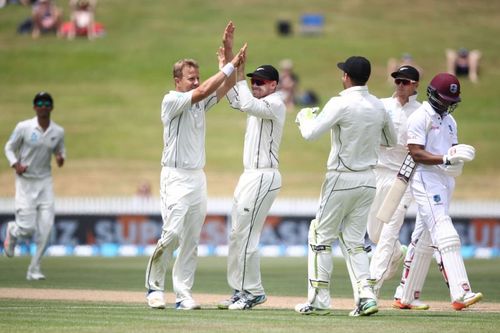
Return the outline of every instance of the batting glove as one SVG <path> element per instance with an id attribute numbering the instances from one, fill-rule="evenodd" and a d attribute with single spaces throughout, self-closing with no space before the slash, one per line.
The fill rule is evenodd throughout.
<path id="1" fill-rule="evenodd" d="M 455 164 L 449 165 L 439 165 L 439 166 L 443 171 L 446 175 L 453 177 L 457 177 L 461 175 L 463 170 L 464 163 L 463 161 L 459 161 Z"/>
<path id="2" fill-rule="evenodd" d="M 475 148 L 472 146 L 464 144 L 461 144 L 450 147 L 446 155 L 443 156 L 443 163 L 447 165 L 451 165 L 456 164 L 459 162 L 467 162 L 472 161 L 475 157 Z"/>
<path id="3" fill-rule="evenodd" d="M 304 108 L 299 111 L 296 117 L 295 123 L 300 125 L 301 122 L 305 120 L 311 120 L 317 117 L 319 111 L 319 107 L 315 107 L 311 108 Z"/>

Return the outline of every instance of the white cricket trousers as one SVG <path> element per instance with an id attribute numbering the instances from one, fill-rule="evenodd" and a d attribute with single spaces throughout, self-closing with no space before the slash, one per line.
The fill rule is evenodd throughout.
<path id="1" fill-rule="evenodd" d="M 377 213 L 396 178 L 397 172 L 384 168 L 379 168 L 375 170 L 377 182 L 376 194 L 373 202 L 371 206 L 368 218 L 367 231 L 370 240 L 377 245 L 371 259 L 370 266 L 371 278 L 376 280 L 375 289 L 377 293 L 381 288 L 384 281 L 390 279 L 400 270 L 399 263 L 403 256 L 399 239 L 400 230 L 403 224 L 407 209 L 413 200 L 409 186 L 404 194 L 399 205 L 388 223 L 384 223 L 376 218 Z"/>
<path id="2" fill-rule="evenodd" d="M 362 172 L 339 172 L 331 171 L 327 173 L 321 190 L 320 205 L 316 218 L 311 222 L 309 230 L 308 275 L 308 301 L 312 306 L 324 309 L 330 307 L 330 283 L 333 266 L 333 260 L 331 252 L 331 245 L 338 238 L 348 268 L 356 305 L 360 297 L 376 298 L 372 291 L 366 294 L 370 280 L 369 261 L 368 256 L 364 248 L 368 214 L 375 195 L 376 182 L 374 171 L 370 169 Z"/>
<path id="3" fill-rule="evenodd" d="M 192 298 L 191 291 L 193 285 L 197 261 L 197 253 L 201 229 L 205 219 L 207 202 L 207 188 L 204 170 L 189 170 L 163 167 L 161 173 L 160 189 L 161 211 L 163 221 L 162 234 L 147 265 L 145 286 L 149 290 L 165 291 L 165 279 L 168 262 L 173 256 L 173 252 L 178 248 L 178 252 L 172 270 L 173 287 L 177 302 Z"/>
<path id="4" fill-rule="evenodd" d="M 249 292 L 253 295 L 261 295 L 265 294 L 261 279 L 260 265 L 259 244 L 261 233 L 268 213 L 281 187 L 281 175 L 277 169 L 257 169 L 253 170 L 246 170 L 240 177 L 234 193 L 231 221 L 231 232 L 229 238 L 227 273 L 228 284 L 234 290 Z"/>
<path id="5" fill-rule="evenodd" d="M 451 197 L 455 186 L 455 178 L 437 172 L 417 171 L 413 178 L 411 185 L 411 189 L 416 202 L 418 206 L 418 212 L 421 219 L 417 219 L 416 229 L 419 229 L 419 223 L 423 223 L 430 234 L 433 245 L 437 247 L 441 258 L 443 268 L 445 272 L 444 276 L 447 277 L 450 290 L 450 296 L 452 301 L 462 301 L 463 296 L 471 290 L 469 281 L 461 254 L 460 250 L 461 244 L 459 236 L 449 216 L 449 209 Z"/>
<path id="6" fill-rule="evenodd" d="M 32 258 L 28 271 L 31 272 L 40 272 L 41 264 L 41 259 L 47 247 L 54 220 L 54 198 L 52 177 L 48 177 L 40 179 L 27 178 L 22 176 L 16 175 L 15 186 L 16 186 L 15 203 L 15 225 L 11 230 L 11 235 L 17 238 L 28 238 L 35 235 L 36 251 Z"/>

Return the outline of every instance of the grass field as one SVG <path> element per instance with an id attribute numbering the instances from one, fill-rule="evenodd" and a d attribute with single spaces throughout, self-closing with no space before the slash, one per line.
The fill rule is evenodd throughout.
<path id="1" fill-rule="evenodd" d="M 369 87 L 379 97 L 389 96 L 393 91 L 386 79 L 386 60 L 409 51 L 424 71 L 420 99 L 424 97 L 425 86 L 434 73 L 445 70 L 444 49 L 465 46 L 482 50 L 480 83 L 476 85 L 462 79 L 463 102 L 456 111 L 461 141 L 477 146 L 477 157 L 458 180 L 455 198 L 500 199 L 500 184 L 497 136 L 500 127 L 498 85 L 500 74 L 500 2 L 487 0 L 463 1 L 458 0 L 397 2 L 386 0 L 362 1 L 303 0 L 277 1 L 253 0 L 174 1 L 152 0 L 134 1 L 108 0 L 99 2 L 97 19 L 105 24 L 108 33 L 104 38 L 91 42 L 84 39 L 68 42 L 49 35 L 37 40 L 15 34 L 16 25 L 29 15 L 29 9 L 21 6 L 8 6 L 0 11 L 0 144 L 4 144 L 17 122 L 32 116 L 31 99 L 38 90 L 49 90 L 55 97 L 54 120 L 66 128 L 68 159 L 64 169 L 54 171 L 56 193 L 61 196 L 90 196 L 133 195 L 139 182 L 149 181 L 157 194 L 162 140 L 159 106 L 163 93 L 172 87 L 170 68 L 178 58 L 195 57 L 201 65 L 201 74 L 205 79 L 216 69 L 215 52 L 225 25 L 230 18 L 236 23 L 236 44 L 249 43 L 248 70 L 264 63 L 278 64 L 282 58 L 291 58 L 299 75 L 301 89 L 313 89 L 321 96 L 321 105 L 341 90 L 340 73 L 334 64 L 353 54 L 363 54 L 371 60 L 373 69 Z M 231 196 L 241 168 L 245 116 L 230 110 L 224 100 L 208 115 L 207 142 L 207 171 L 210 196 Z M 329 148 L 328 135 L 317 142 L 304 142 L 294 124 L 295 112 L 289 112 L 280 155 L 283 184 L 281 196 L 318 196 Z M 298 33 L 300 15 L 307 12 L 322 12 L 326 17 L 324 33 L 316 37 L 304 37 Z M 14 178 L 5 161 L 0 164 L 0 196 L 13 196 Z M 288 19 L 296 33 L 286 38 L 279 37 L 275 30 L 277 19 Z M 68 17 L 67 1 L 59 1 L 65 8 Z"/>
<path id="2" fill-rule="evenodd" d="M 157 332 L 163 331 L 222 332 L 302 332 L 306 331 L 323 332 L 329 331 L 350 332 L 368 331 L 373 333 L 390 331 L 413 332 L 494 332 L 500 316 L 499 312 L 482 312 L 471 310 L 459 312 L 444 311 L 411 312 L 385 309 L 370 318 L 349 318 L 347 310 L 334 309 L 332 315 L 324 317 L 313 317 L 301 316 L 293 312 L 291 303 L 288 309 L 266 309 L 257 307 L 251 311 L 236 312 L 218 311 L 212 306 L 199 311 L 176 311 L 170 308 L 164 311 L 152 311 L 144 304 L 135 304 L 103 302 L 63 301 L 5 299 L 0 295 L 0 332 Z M 48 257 L 44 261 L 44 271 L 49 278 L 45 281 L 32 282 L 24 280 L 25 271 L 30 259 L 25 257 L 10 259 L 1 257 L 0 262 L 0 288 L 67 289 L 137 291 L 143 291 L 143 278 L 147 257 L 119 258 Z M 263 280 L 268 296 L 293 296 L 306 298 L 306 258 L 264 258 L 262 264 Z M 227 295 L 228 289 L 225 280 L 225 270 L 226 258 L 216 257 L 200 258 L 193 294 L 207 293 Z M 497 286 L 496 279 L 500 273 L 500 261 L 496 260 L 473 260 L 465 261 L 473 288 L 484 293 L 486 302 L 500 302 L 500 291 Z M 352 298 L 352 293 L 343 259 L 335 259 L 332 289 L 333 302 L 339 298 Z M 422 297 L 425 301 L 439 301 L 448 302 L 449 296 L 436 267 L 431 268 Z M 380 299 L 391 299 L 393 290 L 399 280 L 395 278 L 386 283 Z"/>

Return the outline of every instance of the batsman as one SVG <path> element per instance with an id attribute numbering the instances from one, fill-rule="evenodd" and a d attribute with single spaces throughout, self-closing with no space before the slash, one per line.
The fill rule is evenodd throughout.
<path id="1" fill-rule="evenodd" d="M 475 156 L 475 150 L 471 145 L 458 144 L 457 123 L 451 114 L 460 102 L 460 84 L 456 76 L 446 73 L 440 73 L 433 78 L 427 88 L 427 101 L 408 118 L 408 148 L 413 159 L 418 165 L 410 185 L 412 194 L 417 204 L 419 217 L 416 222 L 415 230 L 412 235 L 412 243 L 416 244 L 415 254 L 410 258 L 406 257 L 405 261 L 410 261 L 409 270 L 403 272 L 402 286 L 403 292 L 398 308 L 411 308 L 411 300 L 419 293 L 429 267 L 434 247 L 438 250 L 437 258 L 450 291 L 452 307 L 456 310 L 461 310 L 481 300 L 483 295 L 472 291 L 461 253 L 461 241 L 449 215 L 450 200 L 455 186 L 455 178 L 461 174 L 464 163 L 472 161 Z"/>

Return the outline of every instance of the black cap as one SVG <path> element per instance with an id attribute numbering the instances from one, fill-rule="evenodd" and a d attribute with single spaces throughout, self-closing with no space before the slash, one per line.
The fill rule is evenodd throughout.
<path id="1" fill-rule="evenodd" d="M 337 67 L 346 73 L 350 77 L 355 80 L 363 83 L 367 82 L 370 76 L 371 72 L 371 66 L 369 60 L 361 56 L 351 56 L 344 62 L 337 63 Z"/>
<path id="2" fill-rule="evenodd" d="M 46 101 L 50 101 L 52 104 L 53 102 L 52 96 L 49 93 L 45 92 L 40 92 L 36 94 L 33 100 L 33 104 L 40 100 Z"/>
<path id="3" fill-rule="evenodd" d="M 419 82 L 419 73 L 417 69 L 411 66 L 407 65 L 403 65 L 396 71 L 392 73 L 391 74 L 392 77 L 396 79 L 399 78 L 403 79 L 407 79 Z"/>
<path id="4" fill-rule="evenodd" d="M 279 74 L 276 68 L 270 65 L 260 65 L 253 73 L 249 73 L 248 72 L 247 77 L 257 77 L 268 80 L 273 81 L 279 82 Z"/>

